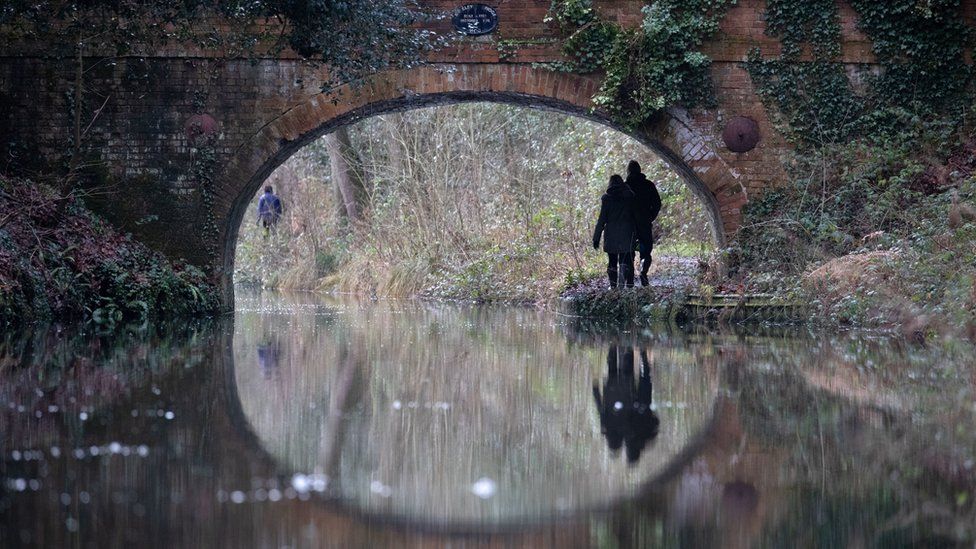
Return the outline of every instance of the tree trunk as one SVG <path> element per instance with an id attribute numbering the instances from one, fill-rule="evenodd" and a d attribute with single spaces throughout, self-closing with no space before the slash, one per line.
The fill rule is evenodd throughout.
<path id="1" fill-rule="evenodd" d="M 326 147 L 329 155 L 332 179 L 338 190 L 345 209 L 346 216 L 353 227 L 361 221 L 363 208 L 366 202 L 367 195 L 358 156 L 352 147 L 350 138 L 346 128 L 340 128 L 334 132 L 326 136 Z"/>
<path id="2" fill-rule="evenodd" d="M 405 176 L 406 170 L 403 146 L 400 133 L 405 124 L 402 113 L 393 113 L 383 117 L 384 125 L 388 134 L 387 139 L 387 151 L 389 159 L 389 170 L 392 182 L 397 185 L 401 184 Z"/>

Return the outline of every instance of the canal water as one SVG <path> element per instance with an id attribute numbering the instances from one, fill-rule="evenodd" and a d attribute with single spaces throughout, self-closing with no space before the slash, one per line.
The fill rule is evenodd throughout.
<path id="1" fill-rule="evenodd" d="M 973 543 L 976 440 L 971 347 L 961 344 L 928 349 L 866 334 L 829 335 L 770 327 L 726 331 L 673 327 L 639 328 L 592 324 L 553 311 L 410 301 L 363 301 L 312 296 L 244 293 L 233 316 L 220 320 L 119 328 L 103 332 L 93 326 L 40 328 L 0 339 L 0 546 L 151 547 L 442 547 L 795 547 L 955 546 Z"/>

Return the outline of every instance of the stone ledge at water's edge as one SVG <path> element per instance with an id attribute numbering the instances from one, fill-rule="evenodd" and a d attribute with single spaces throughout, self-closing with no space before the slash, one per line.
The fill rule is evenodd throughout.
<path id="1" fill-rule="evenodd" d="M 560 296 L 562 307 L 567 314 L 584 318 L 604 321 L 645 323 L 666 322 L 735 322 L 794 323 L 803 321 L 807 312 L 805 308 L 789 300 L 769 294 L 747 293 L 725 294 L 703 292 L 696 273 L 697 261 L 693 258 L 665 257 L 655 258 L 654 268 L 650 272 L 650 284 L 646 287 L 608 290 L 608 283 L 604 277 L 592 278 L 565 290 Z"/>

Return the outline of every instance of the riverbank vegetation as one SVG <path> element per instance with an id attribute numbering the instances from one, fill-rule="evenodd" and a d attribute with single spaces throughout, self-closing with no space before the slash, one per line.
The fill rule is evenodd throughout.
<path id="1" fill-rule="evenodd" d="M 425 109 L 371 118 L 303 148 L 268 179 L 285 203 L 285 215 L 277 229 L 266 234 L 256 223 L 256 199 L 240 229 L 234 279 L 239 283 L 281 288 L 352 292 L 388 296 L 419 296 L 530 303 L 556 297 L 563 288 L 591 278 L 605 278 L 605 256 L 589 246 L 599 198 L 611 174 L 623 172 L 629 159 L 639 159 L 650 179 L 658 182 L 665 205 L 656 227 L 659 253 L 692 256 L 712 251 L 709 221 L 701 202 L 672 171 L 645 146 L 610 128 L 562 114 L 504 105 L 482 103 Z"/>
<path id="2" fill-rule="evenodd" d="M 857 27 L 872 43 L 879 70 L 843 64 L 839 3 L 769 0 L 765 10 L 766 32 L 784 46 L 775 58 L 754 50 L 745 65 L 774 122 L 796 149 L 784 161 L 790 179 L 774 191 L 751 201 L 744 210 L 744 227 L 723 254 L 730 278 L 702 280 L 698 292 L 765 293 L 806 306 L 805 318 L 818 324 L 900 328 L 913 340 L 938 332 L 961 331 L 976 341 L 976 286 L 974 238 L 976 135 L 972 130 L 973 72 L 965 53 L 976 41 L 976 35 L 960 14 L 960 2 L 853 1 Z M 709 58 L 700 51 L 702 42 L 712 36 L 730 4 L 719 0 L 684 2 L 657 1 L 645 8 L 641 27 L 627 30 L 600 14 L 591 0 L 553 0 L 549 17 L 565 31 L 564 50 L 569 60 L 555 69 L 602 75 L 603 85 L 595 100 L 623 124 L 639 125 L 669 107 L 694 108 L 711 104 Z M 681 30 L 682 40 L 660 40 Z M 617 304 L 628 310 L 628 297 Z"/>
<path id="3" fill-rule="evenodd" d="M 758 51 L 751 52 L 747 68 L 767 108 L 796 149 L 785 162 L 790 178 L 784 186 L 751 202 L 744 211 L 746 221 L 730 253 L 730 263 L 749 287 L 790 295 L 809 304 L 811 320 L 830 324 L 899 327 L 913 340 L 958 329 L 976 341 L 976 133 L 973 129 L 973 71 L 964 58 L 976 35 L 962 18 L 958 2 L 851 2 L 859 16 L 857 28 L 871 39 L 880 72 L 851 71 L 840 62 L 840 17 L 836 3 L 770 2 L 768 32 L 785 44 L 781 58 L 764 59 Z M 811 62 L 799 63 L 803 51 L 810 51 Z"/>
<path id="4" fill-rule="evenodd" d="M 810 304 L 810 320 L 823 323 L 903 328 L 911 338 L 922 338 L 952 326 L 963 328 L 970 337 L 976 336 L 976 223 L 968 214 L 976 200 L 976 141 L 963 133 L 945 137 L 927 128 L 911 139 L 894 137 L 877 142 L 862 140 L 845 144 L 834 144 L 797 153 L 790 166 L 792 177 L 788 184 L 750 204 L 745 212 L 746 223 L 730 255 L 737 277 L 755 291 L 787 295 Z"/>
<path id="5" fill-rule="evenodd" d="M 122 233 L 85 208 L 81 198 L 32 181 L 0 177 L 0 325 L 9 326 L 44 320 L 88 319 L 96 324 L 110 327 L 123 320 L 137 320 L 151 317 L 214 314 L 219 308 L 218 292 L 200 270 L 180 262 L 172 262 Z"/>

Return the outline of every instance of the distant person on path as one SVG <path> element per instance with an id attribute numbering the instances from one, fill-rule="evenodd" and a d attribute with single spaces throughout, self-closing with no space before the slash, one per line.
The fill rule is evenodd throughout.
<path id="1" fill-rule="evenodd" d="M 648 273 L 651 265 L 653 244 L 652 224 L 661 210 L 662 202 L 655 184 L 644 175 L 638 162 L 631 160 L 627 169 L 628 173 L 626 183 L 635 195 L 634 213 L 641 265 L 640 270 L 640 282 L 642 286 L 649 286 Z"/>
<path id="2" fill-rule="evenodd" d="M 257 211 L 258 219 L 258 223 L 264 227 L 266 234 L 273 228 L 274 228 L 280 219 L 283 211 L 280 199 L 274 194 L 271 186 L 264 187 L 264 194 L 259 198 Z"/>
<path id="3" fill-rule="evenodd" d="M 603 248 L 608 256 L 607 273 L 611 290 L 618 287 L 618 276 L 622 270 L 625 287 L 634 287 L 634 246 L 635 224 L 634 214 L 635 194 L 625 183 L 620 175 L 614 174 L 610 179 L 608 188 L 602 197 L 600 213 L 593 235 L 593 247 L 598 250 L 602 235 L 604 244 Z"/>

